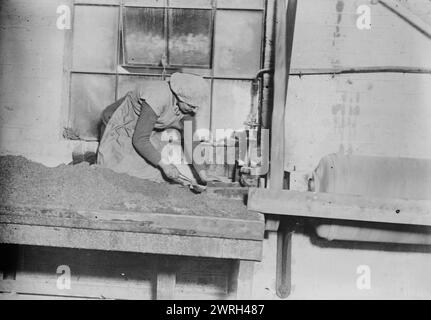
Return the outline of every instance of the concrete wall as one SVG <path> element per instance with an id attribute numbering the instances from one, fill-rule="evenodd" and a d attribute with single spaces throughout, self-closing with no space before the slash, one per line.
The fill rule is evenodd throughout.
<path id="1" fill-rule="evenodd" d="M 355 155 L 424 158 L 431 158 L 431 115 L 429 106 L 431 99 L 429 90 L 431 74 L 410 74 L 381 72 L 334 75 L 337 70 L 356 68 L 424 68 L 429 70 L 431 66 L 431 40 L 410 24 L 381 4 L 373 4 L 365 0 L 346 1 L 338 0 L 303 0 L 298 2 L 297 22 L 295 32 L 292 62 L 293 72 L 303 76 L 292 76 L 290 80 L 286 119 L 286 170 L 308 172 L 314 169 L 322 157 L 330 153 L 339 152 Z M 400 5 L 405 6 L 417 17 L 428 22 L 431 10 L 430 1 L 399 1 Z M 370 7 L 371 29 L 360 30 L 357 26 L 358 15 L 357 10 L 362 4 Z"/>
<path id="2" fill-rule="evenodd" d="M 306 192 L 307 184 L 303 181 L 325 155 L 338 152 L 342 154 L 431 159 L 431 149 L 430 74 L 407 74 L 391 72 L 355 73 L 338 75 L 332 74 L 343 69 L 392 67 L 431 68 L 431 40 L 385 7 L 363 0 L 344 1 L 340 0 L 299 0 L 298 5 L 297 21 L 293 49 L 292 72 L 297 74 L 290 77 L 285 126 L 286 130 L 285 169 L 291 172 L 291 188 Z M 293 233 L 291 247 L 291 299 L 336 299 L 431 298 L 431 286 L 429 273 L 431 260 L 430 248 L 425 248 L 355 242 L 345 243 L 317 239 L 313 228 L 306 228 Z M 264 243 L 264 261 L 257 266 L 255 289 L 256 297 L 276 298 L 275 287 L 276 235 L 272 234 Z M 398 1 L 429 24 L 431 5 L 430 1 Z M 371 8 L 371 30 L 360 30 L 356 27 L 357 7 L 365 4 Z M 362 287 L 363 275 L 369 276 L 370 286 Z"/>
<path id="3" fill-rule="evenodd" d="M 320 239 L 309 228 L 299 229 L 293 233 L 291 240 L 291 271 L 289 275 L 291 283 L 291 293 L 287 299 L 431 299 L 431 278 L 429 274 L 431 267 L 431 251 L 429 247 L 422 247 L 403 245 L 331 241 Z M 261 299 L 278 300 L 276 293 L 276 260 L 277 236 L 276 232 L 270 232 L 264 242 L 263 251 L 263 261 L 255 264 L 255 274 L 253 286 L 253 299 Z"/>
<path id="4" fill-rule="evenodd" d="M 71 153 L 75 143 L 66 142 L 61 136 L 64 117 L 62 106 L 63 68 L 63 60 L 66 31 L 56 29 L 56 22 L 58 18 L 57 7 L 63 4 L 70 4 L 70 1 L 52 0 L 40 0 L 36 1 L 20 0 L 1 0 L 0 5 L 0 149 L 1 154 L 18 154 L 49 165 L 56 165 L 63 162 L 71 162 Z"/>

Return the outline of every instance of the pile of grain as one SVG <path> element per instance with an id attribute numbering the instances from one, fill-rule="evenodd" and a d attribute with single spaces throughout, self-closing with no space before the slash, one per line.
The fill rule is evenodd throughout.
<path id="1" fill-rule="evenodd" d="M 241 201 L 216 198 L 207 194 L 197 195 L 182 187 L 165 183 L 157 183 L 132 177 L 125 174 L 119 174 L 107 169 L 85 163 L 74 166 L 61 165 L 55 168 L 49 168 L 21 157 L 11 156 L 0 157 L 0 205 L 21 205 L 54 206 L 70 209 L 92 209 L 121 210 L 184 214 L 207 215 L 230 217 L 252 218 Z"/>

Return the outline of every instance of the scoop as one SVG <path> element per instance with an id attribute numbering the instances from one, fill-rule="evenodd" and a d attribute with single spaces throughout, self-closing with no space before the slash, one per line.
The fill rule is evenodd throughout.
<path id="1" fill-rule="evenodd" d="M 207 189 L 207 187 L 193 182 L 190 178 L 187 177 L 182 174 L 180 174 L 178 178 L 187 183 L 184 185 L 187 186 L 193 191 L 200 194 L 201 193 L 205 192 Z"/>

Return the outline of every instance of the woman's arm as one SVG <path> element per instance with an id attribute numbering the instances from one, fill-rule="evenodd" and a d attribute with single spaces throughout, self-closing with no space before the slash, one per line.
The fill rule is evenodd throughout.
<path id="1" fill-rule="evenodd" d="M 135 131 L 132 140 L 133 145 L 138 153 L 144 158 L 148 161 L 155 166 L 158 166 L 161 160 L 161 155 L 152 144 L 150 140 L 154 128 L 157 121 L 157 116 L 150 106 L 144 102 L 142 104 L 141 113 L 136 125 Z"/>
<path id="2" fill-rule="evenodd" d="M 133 145 L 139 154 L 149 162 L 155 166 L 160 167 L 165 174 L 169 179 L 177 179 L 179 175 L 178 169 L 174 165 L 165 163 L 161 159 L 161 154 L 156 149 L 151 142 L 150 139 L 156 123 L 157 121 L 157 115 L 150 106 L 146 103 L 142 101 L 141 113 L 136 125 L 134 134 L 132 140 Z"/>
<path id="3" fill-rule="evenodd" d="M 192 141 L 191 146 L 191 148 L 184 147 L 184 153 L 186 158 L 189 163 L 191 163 L 194 170 L 197 174 L 201 181 L 198 182 L 202 183 L 206 183 L 207 181 L 206 173 L 208 165 L 207 166 L 204 162 L 203 164 L 198 164 L 193 158 L 194 151 L 201 143 L 201 141 Z M 196 119 L 190 116 L 186 116 L 183 120 L 183 128 L 185 122 L 191 122 L 192 124 L 192 132 L 196 132 Z M 182 132 L 183 136 L 183 140 L 187 138 L 185 137 L 184 136 L 184 131 Z M 186 144 L 186 142 L 183 143 Z"/>

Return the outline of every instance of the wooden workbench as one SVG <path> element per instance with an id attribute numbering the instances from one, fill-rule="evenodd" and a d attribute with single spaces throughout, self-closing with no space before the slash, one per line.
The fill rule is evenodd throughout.
<path id="1" fill-rule="evenodd" d="M 253 212 L 245 219 L 232 217 L 228 218 L 207 216 L 149 213 L 125 211 L 77 210 L 52 207 L 22 206 L 0 206 L 0 243 L 49 247 L 70 248 L 119 252 L 129 252 L 150 254 L 207 258 L 228 259 L 234 261 L 233 274 L 229 298 L 250 298 L 251 293 L 254 262 L 261 260 L 264 229 L 264 220 L 263 215 Z M 168 260 L 161 258 L 159 263 L 157 277 L 157 299 L 174 299 L 175 269 Z M 11 281 L 1 281 L 0 291 L 16 292 L 25 287 L 29 291 L 29 286 Z M 29 292 L 42 294 L 45 292 Z"/>

